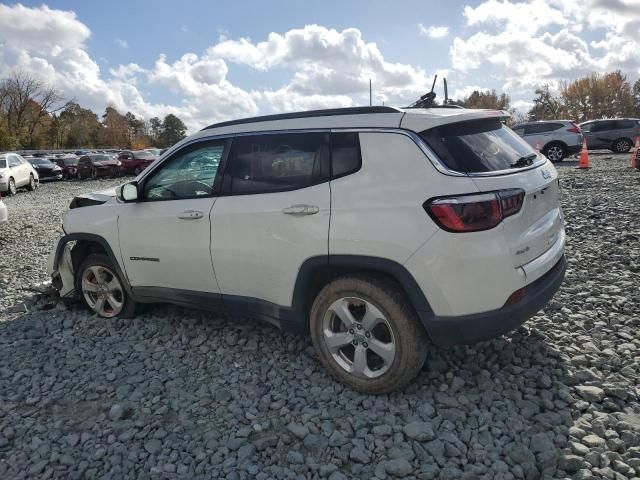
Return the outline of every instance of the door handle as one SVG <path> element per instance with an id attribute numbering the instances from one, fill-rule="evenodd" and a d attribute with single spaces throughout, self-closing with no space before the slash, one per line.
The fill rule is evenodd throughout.
<path id="1" fill-rule="evenodd" d="M 311 215 L 315 214 L 319 212 L 319 207 L 312 205 L 301 204 L 297 204 L 283 209 L 282 212 L 289 215 Z"/>
<path id="2" fill-rule="evenodd" d="M 186 220 L 191 220 L 200 219 L 204 216 L 203 212 L 199 211 L 192 210 L 188 210 L 178 214 L 178 218 Z"/>

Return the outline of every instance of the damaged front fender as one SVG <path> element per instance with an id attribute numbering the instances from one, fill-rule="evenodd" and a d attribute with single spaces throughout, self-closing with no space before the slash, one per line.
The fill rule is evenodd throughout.
<path id="1" fill-rule="evenodd" d="M 75 297 L 75 274 L 71 254 L 72 246 L 68 241 L 64 246 L 61 253 L 57 247 L 52 253 L 50 260 L 50 272 L 53 288 L 59 291 L 59 294 L 62 299 L 71 299 Z"/>

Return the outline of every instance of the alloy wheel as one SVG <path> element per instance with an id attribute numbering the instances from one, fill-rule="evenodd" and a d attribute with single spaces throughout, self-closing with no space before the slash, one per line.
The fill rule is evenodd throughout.
<path id="1" fill-rule="evenodd" d="M 13 178 L 10 178 L 9 183 L 9 191 L 10 195 L 14 195 L 17 193 L 17 189 L 15 181 Z"/>
<path id="2" fill-rule="evenodd" d="M 355 376 L 362 378 L 375 378 L 384 374 L 392 366 L 396 352 L 396 342 L 389 322 L 378 308 L 368 301 L 355 297 L 345 297 L 337 300 L 329 307 L 323 318 L 323 339 L 331 355 L 337 364 L 346 371 Z"/>
<path id="3" fill-rule="evenodd" d="M 81 282 L 81 287 L 83 295 L 90 308 L 101 316 L 110 318 L 116 316 L 122 311 L 124 304 L 124 294 L 122 286 L 117 276 L 109 269 L 100 265 L 94 265 L 89 267 L 84 271 Z"/>
<path id="4" fill-rule="evenodd" d="M 624 139 L 620 139 L 622 140 L 617 141 L 615 145 L 615 148 L 618 153 L 624 153 L 626 152 L 631 148 L 631 144 L 626 140 Z"/>
<path id="5" fill-rule="evenodd" d="M 550 161 L 555 162 L 562 160 L 564 153 L 563 149 L 559 146 L 553 145 L 555 146 L 548 147 L 546 156 Z"/>

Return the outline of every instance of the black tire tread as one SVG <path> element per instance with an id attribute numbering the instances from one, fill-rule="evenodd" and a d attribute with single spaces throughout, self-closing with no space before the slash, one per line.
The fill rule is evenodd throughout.
<path id="1" fill-rule="evenodd" d="M 367 394 L 382 394 L 389 393 L 406 385 L 419 373 L 425 361 L 429 342 L 426 332 L 404 293 L 396 283 L 384 277 L 370 274 L 352 274 L 334 280 L 325 286 L 316 297 L 311 308 L 311 334 L 314 346 L 321 362 L 334 377 L 354 390 Z M 353 377 L 336 364 L 328 352 L 324 350 L 321 338 L 322 321 L 326 308 L 339 297 L 357 295 L 371 301 L 384 312 L 391 324 L 397 339 L 396 348 L 396 358 L 391 368 L 383 375 L 374 379 L 366 380 Z"/>

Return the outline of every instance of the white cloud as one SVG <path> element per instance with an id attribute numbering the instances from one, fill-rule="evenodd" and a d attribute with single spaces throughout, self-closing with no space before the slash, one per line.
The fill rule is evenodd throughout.
<path id="1" fill-rule="evenodd" d="M 126 40 L 120 39 L 115 39 L 114 41 L 116 45 L 117 45 L 122 48 L 128 48 L 128 44 Z"/>
<path id="2" fill-rule="evenodd" d="M 420 23 L 418 25 L 419 33 L 420 35 L 435 39 L 444 37 L 448 36 L 449 32 L 449 27 L 445 26 L 432 26 L 426 27 Z"/>
<path id="3" fill-rule="evenodd" d="M 528 2 L 519 2 L 508 0 L 487 0 L 474 7 L 466 6 L 464 12 L 468 27 L 472 28 L 471 36 L 455 38 L 450 49 L 452 65 L 462 73 L 471 76 L 480 71 L 487 78 L 504 83 L 500 86 L 511 93 L 512 98 L 522 95 L 532 96 L 532 88 L 547 83 L 556 88 L 561 81 L 574 79 L 594 72 L 604 72 L 620 69 L 634 79 L 640 72 L 640 0 L 535 0 Z M 582 37 L 585 30 L 598 39 L 587 44 Z"/>

